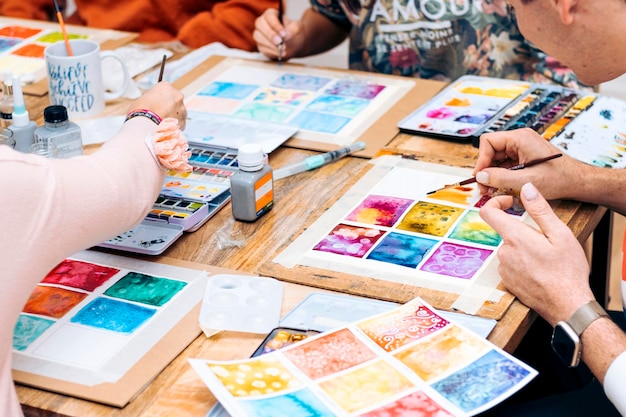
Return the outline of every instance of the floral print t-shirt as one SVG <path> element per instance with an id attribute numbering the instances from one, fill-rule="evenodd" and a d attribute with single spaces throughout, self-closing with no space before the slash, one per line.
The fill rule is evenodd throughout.
<path id="1" fill-rule="evenodd" d="M 474 75 L 523 80 L 534 82 L 551 82 L 574 88 L 584 88 L 571 71 L 530 44 L 521 34 L 516 24 L 514 16 L 507 6 L 505 0 L 361 0 L 362 6 L 358 15 L 350 12 L 344 0 L 311 0 L 311 7 L 350 33 L 349 65 L 351 69 L 413 77 L 451 81 L 463 75 Z"/>

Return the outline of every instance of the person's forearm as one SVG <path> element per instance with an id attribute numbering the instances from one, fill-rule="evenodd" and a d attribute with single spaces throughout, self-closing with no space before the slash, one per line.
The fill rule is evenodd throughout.
<path id="1" fill-rule="evenodd" d="M 307 9 L 301 19 L 302 30 L 298 36 L 302 36 L 301 47 L 296 51 L 294 51 L 294 57 L 304 57 L 314 55 L 328 51 L 338 45 L 345 40 L 348 34 L 329 19 L 311 9 Z"/>
<path id="2" fill-rule="evenodd" d="M 577 170 L 571 181 L 571 186 L 564 190 L 565 198 L 602 205 L 621 214 L 626 214 L 626 172 L 622 169 L 615 169 L 594 167 L 589 165 L 581 164 L 581 168 Z"/>
<path id="3" fill-rule="evenodd" d="M 607 318 L 602 318 L 595 321 L 583 332 L 582 336 L 583 354 L 582 358 L 593 374 L 603 383 L 607 370 L 616 357 L 626 350 L 626 335 L 617 325 Z"/>

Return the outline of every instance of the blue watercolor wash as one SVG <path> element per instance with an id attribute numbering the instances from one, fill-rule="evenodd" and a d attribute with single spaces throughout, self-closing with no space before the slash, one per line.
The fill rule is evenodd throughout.
<path id="1" fill-rule="evenodd" d="M 216 97 L 240 100 L 244 99 L 257 89 L 258 85 L 252 85 L 229 82 L 219 82 L 217 81 L 210 84 L 198 93 L 199 96 L 212 96 Z"/>
<path id="2" fill-rule="evenodd" d="M 156 310 L 120 301 L 99 297 L 91 302 L 72 317 L 71 322 L 118 332 L 123 333 L 132 333 L 155 314 Z"/>
<path id="3" fill-rule="evenodd" d="M 319 417 L 329 417 L 336 416 L 308 389 L 304 389 L 290 393 L 274 397 L 255 400 L 242 400 L 237 403 L 247 411 L 247 415 L 254 417 L 292 417 L 296 416 Z"/>
<path id="4" fill-rule="evenodd" d="M 442 380 L 433 384 L 432 387 L 454 404 L 463 410 L 469 412 L 478 408 L 504 394 L 529 375 L 529 371 L 495 350 L 491 350 L 473 363 Z"/>
<path id="5" fill-rule="evenodd" d="M 317 113 L 306 111 L 302 111 L 288 123 L 296 125 L 300 128 L 306 130 L 334 134 L 341 130 L 351 119 L 344 117 L 321 113 Z"/>
<path id="6" fill-rule="evenodd" d="M 418 264 L 422 261 L 424 257 L 432 248 L 436 244 L 435 240 L 393 232 L 385 236 L 377 246 L 372 251 L 366 259 L 370 259 L 389 263 L 412 268 L 416 268 Z"/>
<path id="7" fill-rule="evenodd" d="M 332 80 L 328 78 L 309 75 L 303 75 L 288 73 L 281 75 L 281 76 L 271 83 L 271 86 L 281 88 L 297 90 L 318 91 Z"/>

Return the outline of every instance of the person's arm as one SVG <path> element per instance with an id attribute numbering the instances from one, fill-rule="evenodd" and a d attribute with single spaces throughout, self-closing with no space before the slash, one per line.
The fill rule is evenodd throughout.
<path id="1" fill-rule="evenodd" d="M 285 17 L 283 20 L 284 26 L 279 22 L 277 10 L 271 8 L 256 20 L 254 36 L 259 51 L 269 58 L 277 59 L 279 51 L 279 44 L 283 41 L 282 60 L 299 57 L 305 57 L 325 52 L 338 45 L 346 39 L 349 32 L 322 14 L 310 8 L 305 11 L 300 20 L 291 20 Z"/>
<path id="2" fill-rule="evenodd" d="M 179 30 L 177 38 L 186 45 L 193 48 L 197 48 L 213 42 L 220 42 L 229 47 L 250 51 L 256 51 L 256 43 L 253 38 L 256 18 L 269 8 L 277 9 L 279 0 L 229 0 L 215 3 L 211 11 L 200 12 L 184 24 Z"/>
<path id="3" fill-rule="evenodd" d="M 626 214 L 626 171 L 619 169 L 610 169 L 591 166 L 564 155 L 563 157 L 527 169 L 514 171 L 502 169 L 516 164 L 562 152 L 531 129 L 521 129 L 510 131 L 496 132 L 482 135 L 480 139 L 479 157 L 473 171 L 482 191 L 486 192 L 487 188 L 508 188 L 518 190 L 527 182 L 533 183 L 547 199 L 569 199 L 602 205 L 622 214 Z"/>
<path id="4" fill-rule="evenodd" d="M 27 1 L 17 0 L 2 0 L 0 3 L 0 16 L 28 19 L 41 20 L 50 20 L 53 16 L 56 17 L 56 12 L 53 1 L 43 0 L 31 0 Z M 56 21 L 56 18 L 52 20 Z"/>
<path id="5" fill-rule="evenodd" d="M 594 299 L 589 283 L 589 266 L 583 249 L 569 228 L 557 218 L 549 204 L 531 183 L 522 185 L 520 196 L 525 208 L 537 225 L 537 229 L 504 212 L 511 205 L 512 197 L 504 196 L 491 198 L 480 210 L 481 217 L 502 236 L 503 244 L 498 250 L 499 265 L 498 270 L 504 286 L 522 302 L 540 315 L 553 327 L 559 322 L 568 320 L 577 309 Z M 623 370 L 626 348 L 626 334 L 608 318 L 601 318 L 592 322 L 582 333 L 582 359 L 602 384 L 609 375 L 609 385 L 605 389 L 611 401 L 626 415 L 625 395 L 614 396 L 615 384 L 623 388 L 626 384 L 626 374 L 613 370 L 613 365 Z"/>

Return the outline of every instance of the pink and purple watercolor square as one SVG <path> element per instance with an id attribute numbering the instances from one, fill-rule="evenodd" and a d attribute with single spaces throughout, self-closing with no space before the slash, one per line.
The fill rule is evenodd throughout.
<path id="1" fill-rule="evenodd" d="M 344 224 L 339 224 L 312 249 L 314 250 L 362 258 L 385 233 L 381 230 L 370 228 L 352 226 Z"/>
<path id="2" fill-rule="evenodd" d="M 484 249 L 457 244 L 449 242 L 443 242 L 435 251 L 432 255 L 420 268 L 423 271 L 465 279 L 471 279 L 484 264 L 486 260 L 493 252 L 493 250 Z"/>
<path id="3" fill-rule="evenodd" d="M 392 227 L 400 218 L 413 201 L 413 200 L 403 198 L 377 195 L 369 195 L 345 218 L 347 220 L 388 227 Z"/>

